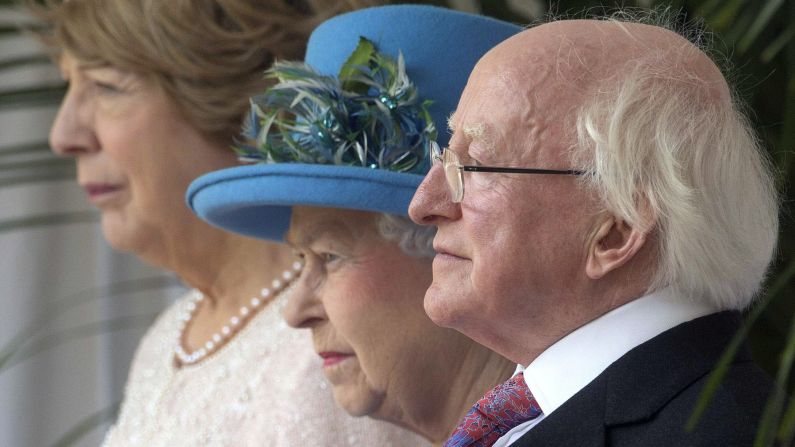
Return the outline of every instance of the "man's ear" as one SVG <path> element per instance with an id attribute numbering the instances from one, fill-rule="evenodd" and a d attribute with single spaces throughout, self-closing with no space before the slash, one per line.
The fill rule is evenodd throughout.
<path id="1" fill-rule="evenodd" d="M 630 261 L 645 243 L 647 239 L 647 233 L 631 226 L 626 222 L 609 214 L 605 213 L 602 220 L 598 225 L 596 231 L 589 244 L 586 262 L 586 275 L 591 279 L 599 279 Z"/>

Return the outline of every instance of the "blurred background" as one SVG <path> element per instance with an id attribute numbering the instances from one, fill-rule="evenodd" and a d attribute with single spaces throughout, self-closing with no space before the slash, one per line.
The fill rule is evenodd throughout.
<path id="1" fill-rule="evenodd" d="M 46 136 L 66 87 L 54 66 L 33 39 L 18 30 L 28 20 L 12 0 L 0 0 L 0 446 L 91 446 L 99 444 L 121 398 L 129 364 L 140 337 L 161 309 L 185 290 L 176 278 L 141 263 L 130 255 L 116 253 L 106 245 L 98 225 L 98 214 L 89 206 L 75 180 L 73 162 L 56 158 L 50 153 Z M 441 0 L 424 2 L 492 16 L 525 25 L 548 14 L 582 16 L 583 10 L 595 14 L 611 11 L 617 4 L 640 8 L 673 8 L 682 23 L 694 20 L 716 39 L 715 52 L 732 65 L 727 73 L 741 99 L 748 105 L 752 121 L 778 170 L 784 206 L 778 253 L 763 295 L 748 316 L 750 330 L 748 334 L 756 358 L 773 375 L 786 384 L 795 354 L 795 239 L 791 183 L 795 161 L 795 0 L 591 1 L 485 0 Z M 782 400 L 778 411 L 795 422 L 795 407 Z"/>

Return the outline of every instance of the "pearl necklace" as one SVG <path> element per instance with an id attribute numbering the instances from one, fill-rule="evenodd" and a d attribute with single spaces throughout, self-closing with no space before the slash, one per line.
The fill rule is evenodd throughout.
<path id="1" fill-rule="evenodd" d="M 256 313 L 260 309 L 279 292 L 289 285 L 291 280 L 301 272 L 303 266 L 299 261 L 295 261 L 292 266 L 292 270 L 285 270 L 280 276 L 273 280 L 270 288 L 263 288 L 260 293 L 260 297 L 252 297 L 248 306 L 242 306 L 237 315 L 233 315 L 227 324 L 223 326 L 219 332 L 214 333 L 208 341 L 200 348 L 190 353 L 185 350 L 182 345 L 186 330 L 189 326 L 199 305 L 206 298 L 200 291 L 194 290 L 185 308 L 178 317 L 179 321 L 174 352 L 177 360 L 184 365 L 195 364 L 216 351 L 237 333 Z"/>

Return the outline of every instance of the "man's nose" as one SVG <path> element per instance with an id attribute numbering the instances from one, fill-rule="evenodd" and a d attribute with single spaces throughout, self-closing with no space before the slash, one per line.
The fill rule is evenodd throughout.
<path id="1" fill-rule="evenodd" d="M 409 216 L 416 223 L 422 225 L 437 225 L 444 220 L 454 220 L 460 218 L 460 208 L 459 204 L 453 203 L 451 199 L 451 195 L 445 179 L 445 175 L 443 167 L 441 163 L 435 163 L 418 188 L 409 206 Z"/>

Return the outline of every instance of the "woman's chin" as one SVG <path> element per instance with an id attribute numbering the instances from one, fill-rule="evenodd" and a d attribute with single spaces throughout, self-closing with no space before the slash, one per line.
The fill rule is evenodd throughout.
<path id="1" fill-rule="evenodd" d="M 155 238 L 151 235 L 147 236 L 143 230 L 137 225 L 122 217 L 118 211 L 102 211 L 101 226 L 104 237 L 107 242 L 113 249 L 123 252 L 129 252 L 137 255 L 141 255 L 145 245 L 144 241 L 153 241 Z"/>
<path id="2" fill-rule="evenodd" d="M 335 400 L 339 406 L 352 416 L 357 417 L 369 416 L 370 417 L 377 417 L 376 412 L 381 407 L 382 399 L 378 394 L 371 390 L 367 389 L 351 389 L 353 388 L 359 388 L 348 385 L 340 385 L 332 387 Z"/>

